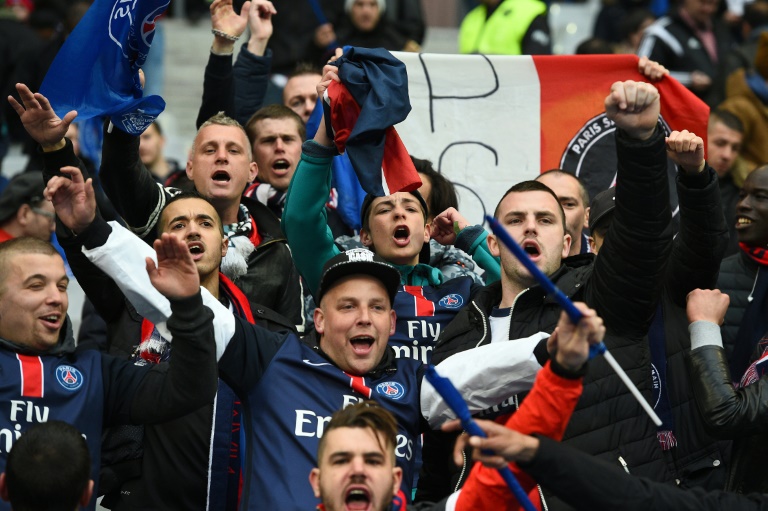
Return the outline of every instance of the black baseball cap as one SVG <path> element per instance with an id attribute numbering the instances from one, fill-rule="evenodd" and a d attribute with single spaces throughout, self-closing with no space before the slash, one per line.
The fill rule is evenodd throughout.
<path id="1" fill-rule="evenodd" d="M 591 203 L 589 218 L 589 229 L 591 231 L 610 213 L 615 209 L 615 186 L 608 189 L 601 192 L 595 196 Z"/>
<path id="2" fill-rule="evenodd" d="M 348 276 L 361 274 L 371 276 L 381 281 L 387 291 L 392 305 L 400 284 L 400 274 L 395 268 L 379 256 L 366 248 L 358 248 L 345 251 L 331 258 L 325 263 L 316 299 L 317 304 L 321 303 L 322 298 L 339 280 Z"/>
<path id="3" fill-rule="evenodd" d="M 13 216 L 23 204 L 31 204 L 38 203 L 44 199 L 43 192 L 45 187 L 42 171 L 30 171 L 18 174 L 11 179 L 0 196 L 0 222 L 4 222 Z"/>

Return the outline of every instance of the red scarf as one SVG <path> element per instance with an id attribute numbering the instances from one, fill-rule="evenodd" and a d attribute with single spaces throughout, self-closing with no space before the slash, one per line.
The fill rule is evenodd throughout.
<path id="1" fill-rule="evenodd" d="M 740 242 L 739 247 L 753 260 L 759 264 L 763 266 L 768 266 L 768 250 L 764 247 L 756 247 L 745 244 Z"/>
<path id="2" fill-rule="evenodd" d="M 136 355 L 142 359 L 152 364 L 156 364 L 166 360 L 170 351 L 170 345 L 167 340 L 162 337 L 152 322 L 145 318 L 143 318 L 141 328 L 141 341 Z M 242 291 L 228 278 L 220 271 L 219 276 L 220 292 L 227 297 L 237 316 L 244 318 L 251 324 L 255 324 L 249 301 Z"/>

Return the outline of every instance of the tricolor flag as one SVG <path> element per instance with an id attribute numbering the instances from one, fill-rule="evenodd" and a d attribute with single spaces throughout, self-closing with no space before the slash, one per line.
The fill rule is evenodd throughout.
<path id="1" fill-rule="evenodd" d="M 604 114 L 604 101 L 613 82 L 626 80 L 649 81 L 637 72 L 638 57 L 632 55 L 578 56 L 497 56 L 394 53 L 407 67 L 411 114 L 396 128 L 411 155 L 432 160 L 437 169 L 457 184 L 461 209 L 470 222 L 483 223 L 483 214 L 492 212 L 501 196 L 510 186 L 552 168 L 562 168 L 577 175 L 585 184 L 591 196 L 609 187 L 616 177 L 616 158 L 613 139 L 614 125 Z M 709 108 L 676 80 L 666 77 L 655 85 L 661 93 L 661 118 L 667 130 L 690 130 L 705 139 Z M 670 167 L 673 207 L 675 211 L 674 168 Z"/>
<path id="2" fill-rule="evenodd" d="M 340 83 L 332 82 L 324 95 L 323 102 L 327 130 L 332 131 L 334 140 L 339 152 L 347 155 L 363 189 L 368 193 L 381 196 L 401 191 L 411 191 L 421 186 L 421 181 L 406 149 L 393 126 L 406 118 L 410 109 L 408 101 L 408 79 L 403 64 L 384 49 L 353 48 L 348 49 L 338 61 Z"/>
<path id="3" fill-rule="evenodd" d="M 77 110 L 79 120 L 100 116 L 109 116 L 115 126 L 128 133 L 139 135 L 165 109 L 165 103 L 160 96 L 143 97 L 138 71 L 145 62 L 154 34 L 156 20 L 165 12 L 170 0 L 95 0 L 84 17 L 69 36 L 51 66 L 41 87 L 41 91 L 50 101 L 57 114 L 62 118 L 69 110 Z"/>

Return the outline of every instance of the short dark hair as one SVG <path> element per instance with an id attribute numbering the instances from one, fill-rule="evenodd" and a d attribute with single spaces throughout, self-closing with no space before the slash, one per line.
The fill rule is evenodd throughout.
<path id="1" fill-rule="evenodd" d="M 720 109 L 710 111 L 709 126 L 713 126 L 714 124 L 719 122 L 728 128 L 743 134 L 744 132 L 744 127 L 742 122 L 738 116 L 726 110 Z"/>
<path id="2" fill-rule="evenodd" d="M 12 508 L 16 511 L 71 511 L 76 508 L 89 482 L 91 474 L 91 460 L 87 445 L 81 433 L 74 427 L 64 422 L 54 420 L 36 425 L 24 432 L 16 442 L 8 455 L 5 474 L 9 498 Z"/>
<path id="3" fill-rule="evenodd" d="M 433 215 L 437 215 L 451 207 L 458 209 L 458 198 L 453 183 L 440 173 L 435 170 L 431 161 L 410 156 L 418 173 L 426 176 L 430 181 L 432 186 L 428 204 L 428 216 Z"/>
<path id="4" fill-rule="evenodd" d="M 221 234 L 223 235 L 224 231 L 222 221 L 215 207 L 210 200 L 195 190 L 183 191 L 169 198 L 161 211 L 159 219 L 162 219 L 166 209 L 175 202 L 188 199 L 196 199 L 201 200 L 209 204 L 213 208 L 216 213 L 215 218 L 218 222 Z M 157 226 L 161 231 L 162 227 Z"/>
<path id="5" fill-rule="evenodd" d="M 542 176 L 546 174 L 554 173 L 554 175 L 560 175 L 567 176 L 575 180 L 578 184 L 581 197 L 584 206 L 589 208 L 590 200 L 589 193 L 584 185 L 580 179 L 571 173 L 563 169 L 559 168 L 553 168 L 555 169 L 550 169 L 540 174 L 536 179 L 537 181 Z"/>
<path id="6" fill-rule="evenodd" d="M 295 77 L 307 75 L 318 75 L 322 76 L 322 72 L 320 68 L 313 64 L 305 61 L 302 61 L 297 63 L 297 64 L 288 77 L 288 80 Z"/>
<path id="7" fill-rule="evenodd" d="M 506 191 L 505 193 L 499 201 L 494 211 L 494 218 L 499 219 L 499 208 L 504 199 L 511 193 L 518 193 L 538 191 L 549 193 L 555 200 L 558 206 L 562 222 L 563 229 L 565 230 L 566 228 L 565 214 L 557 196 L 549 187 L 538 181 L 532 180 L 528 180 L 516 184 Z"/>
<path id="8" fill-rule="evenodd" d="M 319 442 L 317 456 L 318 464 L 325 446 L 325 439 L 330 431 L 340 428 L 355 428 L 370 429 L 376 433 L 377 442 L 380 442 L 382 436 L 386 445 L 379 444 L 383 452 L 393 451 L 397 443 L 397 423 L 395 417 L 390 412 L 374 401 L 362 401 L 335 412 L 332 416 L 330 422 L 324 427 L 324 433 Z"/>
<path id="9" fill-rule="evenodd" d="M 255 126 L 259 121 L 267 119 L 289 119 L 294 121 L 297 127 L 300 137 L 302 141 L 306 140 L 306 127 L 301 117 L 289 108 L 281 104 L 272 104 L 263 107 L 254 113 L 247 122 L 245 126 L 245 130 L 249 140 L 253 144 L 259 134 Z"/>

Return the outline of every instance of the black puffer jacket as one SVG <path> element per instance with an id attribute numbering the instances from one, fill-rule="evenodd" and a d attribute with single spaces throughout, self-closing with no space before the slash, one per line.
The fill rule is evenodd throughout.
<path id="1" fill-rule="evenodd" d="M 730 442 L 719 442 L 708 434 L 696 404 L 685 364 L 685 356 L 691 346 L 688 330 L 688 319 L 685 309 L 687 295 L 696 288 L 711 289 L 715 287 L 720 262 L 728 241 L 728 232 L 722 211 L 717 176 L 712 168 L 708 167 L 702 173 L 690 176 L 678 172 L 677 193 L 680 209 L 680 230 L 675 238 L 667 271 L 661 309 L 663 322 L 666 353 L 666 381 L 661 381 L 661 389 L 669 398 L 677 446 L 665 458 L 681 487 L 699 486 L 709 490 L 722 489 L 725 481 Z"/>
<path id="2" fill-rule="evenodd" d="M 745 312 L 751 300 L 751 295 L 756 283 L 759 265 L 739 249 L 739 252 L 724 259 L 721 264 L 716 288 L 729 295 L 730 301 L 721 330 L 726 357 L 729 361 L 733 353 L 735 340 Z M 738 379 L 742 375 L 734 375 Z"/>
<path id="3" fill-rule="evenodd" d="M 631 140 L 620 132 L 616 136 L 619 168 L 615 216 L 599 256 L 594 262 L 569 266 L 569 259 L 550 277 L 571 300 L 587 302 L 605 320 L 607 332 L 604 343 L 642 393 L 650 395 L 651 377 L 649 347 L 645 337 L 661 293 L 663 276 L 672 245 L 669 197 L 663 132 L 659 128 L 649 141 Z M 584 382 L 584 390 L 564 436 L 565 441 L 584 451 L 601 457 L 618 466 L 626 465 L 632 474 L 647 476 L 657 480 L 671 480 L 661 456 L 654 425 L 604 359 L 598 358 L 592 361 Z M 451 355 L 490 341 L 489 308 L 499 303 L 498 299 L 477 297 L 449 325 L 440 337 L 432 361 L 438 363 Z M 555 300 L 547 296 L 538 285 L 518 294 L 513 306 L 509 339 L 517 339 L 542 331 L 552 332 L 562 310 Z M 425 444 L 424 466 L 417 499 L 436 500 L 452 489 L 445 482 L 445 469 L 451 464 L 445 452 Z M 568 508 L 549 500 L 549 509 Z M 497 292 L 490 285 L 486 292 Z"/>
<path id="4" fill-rule="evenodd" d="M 722 438 L 734 438 L 734 446 L 731 464 L 725 490 L 740 493 L 748 493 L 753 492 L 768 493 L 768 473 L 765 469 L 765 461 L 768 456 L 768 443 L 765 438 L 768 431 L 768 375 L 763 376 L 756 382 L 744 388 L 734 389 L 732 384 L 724 350 L 717 346 L 704 346 L 691 351 L 688 359 L 691 381 L 701 382 L 697 385 L 693 385 L 696 401 L 711 433 Z"/>

